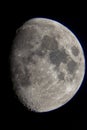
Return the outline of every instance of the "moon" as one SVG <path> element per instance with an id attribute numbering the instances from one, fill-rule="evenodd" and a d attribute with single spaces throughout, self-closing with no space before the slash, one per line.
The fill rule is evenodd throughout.
<path id="1" fill-rule="evenodd" d="M 85 71 L 85 59 L 83 50 L 81 45 L 79 41 L 75 35 L 66 27 L 57 21 L 51 19 L 43 18 L 33 18 L 25 22 L 18 30 L 17 28 L 15 39 L 14 37 L 11 53 L 11 70 L 12 76 L 13 88 L 20 102 L 24 105 L 30 110 L 36 112 L 46 112 L 54 110 L 59 108 L 67 103 L 72 99 L 79 89 L 82 83 L 84 77 Z"/>

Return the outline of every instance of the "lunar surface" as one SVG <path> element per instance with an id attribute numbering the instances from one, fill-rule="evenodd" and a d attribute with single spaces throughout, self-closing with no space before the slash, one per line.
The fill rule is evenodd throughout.
<path id="1" fill-rule="evenodd" d="M 74 34 L 66 27 L 58 22 L 55 21 L 50 19 L 42 18 L 34 18 L 26 22 L 16 31 L 16 35 L 13 42 L 11 56 L 11 65 L 12 79 L 15 92 L 17 94 L 18 98 L 21 102 L 23 104 L 30 110 L 37 112 L 47 112 L 58 108 L 69 102 L 79 89 L 82 83 L 84 77 L 85 69 L 85 62 L 84 53 L 80 43 Z"/>

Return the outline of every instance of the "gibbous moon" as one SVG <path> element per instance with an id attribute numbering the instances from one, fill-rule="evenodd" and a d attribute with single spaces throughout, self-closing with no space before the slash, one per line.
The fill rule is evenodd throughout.
<path id="1" fill-rule="evenodd" d="M 66 27 L 58 22 L 55 21 L 50 19 L 42 18 L 34 18 L 26 22 L 17 30 L 16 35 L 13 42 L 11 54 L 11 67 L 13 86 L 15 92 L 18 97 L 18 98 L 23 105 L 24 105 L 30 110 L 37 112 L 47 112 L 58 108 L 69 102 L 79 89 L 82 83 L 84 77 L 85 71 L 85 62 L 84 53 L 80 43 L 74 34 Z"/>

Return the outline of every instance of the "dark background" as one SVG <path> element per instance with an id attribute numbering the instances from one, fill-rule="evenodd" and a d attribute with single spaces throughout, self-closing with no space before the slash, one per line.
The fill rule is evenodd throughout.
<path id="1" fill-rule="evenodd" d="M 27 2 L 23 1 L 6 1 L 8 2 L 3 1 L 1 5 L 1 20 L 2 24 L 1 25 L 2 29 L 1 34 L 0 50 L 1 54 L 1 88 L 2 102 L 1 106 L 2 110 L 1 113 L 1 117 L 2 123 L 1 121 L 2 126 L 7 128 L 8 129 L 15 129 L 13 128 L 20 129 L 22 128 L 27 129 L 45 129 L 43 130 L 50 129 L 67 129 L 71 130 L 76 129 L 83 130 L 87 130 L 87 124 L 86 126 L 87 118 L 87 85 L 86 87 L 87 74 L 85 74 L 85 77 L 80 89 L 78 92 L 71 101 L 62 107 L 58 109 L 51 112 L 45 113 L 40 114 L 40 113 L 29 112 L 26 107 L 23 106 L 18 100 L 12 88 L 13 87 L 10 76 L 10 73 L 9 58 L 12 42 L 14 38 L 17 27 L 18 28 L 27 20 L 31 18 L 37 17 L 41 17 L 50 18 L 58 21 L 68 27 L 77 37 L 82 45 L 84 52 L 86 61 L 87 59 L 87 18 L 86 3 L 84 0 L 74 1 L 56 1 L 52 0 L 48 1 L 36 1 L 32 0 Z"/>

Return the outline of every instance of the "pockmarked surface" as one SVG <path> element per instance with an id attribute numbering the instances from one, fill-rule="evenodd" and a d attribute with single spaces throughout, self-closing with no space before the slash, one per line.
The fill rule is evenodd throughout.
<path id="1" fill-rule="evenodd" d="M 49 19 L 41 18 L 35 18 L 28 21 L 21 26 L 17 31 L 16 36 L 13 43 L 12 49 L 11 62 L 12 80 L 14 85 L 14 89 L 19 98 L 20 101 L 30 109 L 37 112 L 44 112 L 53 110 L 58 108 L 68 102 L 76 93 L 79 89 L 83 80 L 85 71 L 85 60 L 83 50 L 80 43 L 79 42 L 75 35 L 67 28 L 63 25 L 55 21 Z"/>

